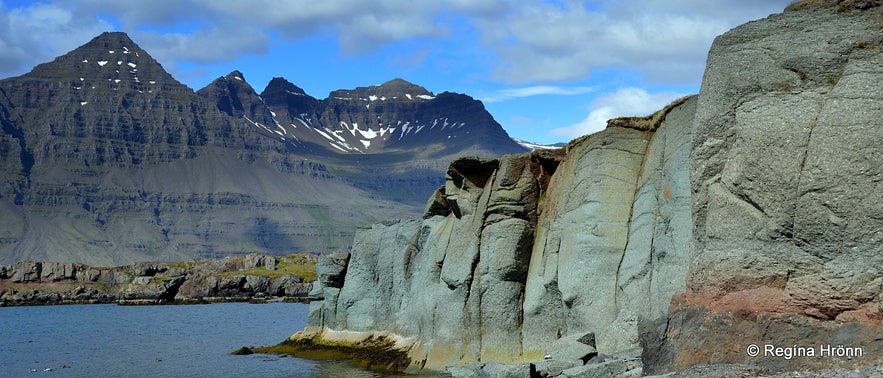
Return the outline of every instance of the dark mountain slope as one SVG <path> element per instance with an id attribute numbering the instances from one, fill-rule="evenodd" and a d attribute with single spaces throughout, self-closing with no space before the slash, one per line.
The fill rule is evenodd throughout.
<path id="1" fill-rule="evenodd" d="M 355 228 L 384 219 L 419 215 L 429 194 L 442 184 L 448 162 L 463 155 L 497 156 L 526 150 L 511 140 L 479 102 L 465 95 L 444 92 L 438 95 L 398 78 L 378 86 L 335 91 L 325 100 L 317 100 L 282 78 L 273 79 L 259 96 L 240 72 L 234 71 L 196 92 L 174 79 L 162 66 L 123 33 L 103 33 L 88 43 L 22 76 L 0 80 L 0 253 L 0 263 L 30 260 L 87 263 L 93 265 L 118 265 L 147 260 L 175 260 L 256 252 L 268 254 L 321 253 L 349 248 Z"/>
<path id="2" fill-rule="evenodd" d="M 290 152 L 284 143 L 264 136 L 243 118 L 231 117 L 177 81 L 123 33 L 105 33 L 80 48 L 36 68 L 29 74 L 0 81 L 0 150 L 1 184 L 0 200 L 0 261 L 11 262 L 25 259 L 81 262 L 100 265 L 122 264 L 142 260 L 163 260 L 253 252 L 284 254 L 298 251 L 317 252 L 346 248 L 357 225 L 399 214 L 418 211 L 408 205 L 385 201 L 329 173 L 325 165 Z"/>
<path id="3" fill-rule="evenodd" d="M 446 92 L 436 96 L 422 87 L 397 79 L 375 86 L 333 91 L 326 100 L 318 100 L 308 95 L 300 88 L 282 78 L 273 78 L 261 94 L 257 95 L 241 73 L 236 71 L 218 79 L 196 93 L 211 103 L 216 103 L 219 110 L 233 117 L 244 119 L 254 131 L 284 144 L 290 153 L 305 154 L 321 162 L 337 175 L 353 185 L 387 199 L 422 206 L 426 197 L 442 184 L 445 170 L 450 161 L 463 155 L 494 156 L 527 151 L 524 147 L 513 141 L 479 102 L 465 95 Z"/>
<path id="4" fill-rule="evenodd" d="M 377 86 L 333 91 L 325 100 L 318 100 L 307 95 L 299 88 L 281 78 L 271 80 L 260 96 L 274 115 L 274 121 L 282 132 L 301 143 L 311 143 L 336 153 L 375 154 L 398 151 L 419 151 L 424 154 L 437 156 L 462 155 L 465 150 L 472 154 L 498 156 L 503 154 L 525 152 L 524 148 L 513 141 L 479 102 L 465 95 L 446 92 L 435 96 L 424 88 L 400 79 L 395 79 Z"/>

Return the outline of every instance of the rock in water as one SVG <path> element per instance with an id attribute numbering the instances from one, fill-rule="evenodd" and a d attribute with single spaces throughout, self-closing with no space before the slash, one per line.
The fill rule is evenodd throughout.
<path id="1" fill-rule="evenodd" d="M 242 347 L 230 353 L 233 355 L 250 355 L 255 353 L 250 349 L 251 348 L 246 347 Z"/>

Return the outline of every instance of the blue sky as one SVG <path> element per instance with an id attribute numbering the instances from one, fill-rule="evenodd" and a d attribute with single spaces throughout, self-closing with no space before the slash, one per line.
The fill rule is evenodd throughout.
<path id="1" fill-rule="evenodd" d="M 543 143 L 566 141 L 602 129 L 608 117 L 650 114 L 679 96 L 698 92 L 707 52 L 714 37 L 738 25 L 782 11 L 791 0 L 655 0 L 637 1 L 497 0 L 287 0 L 96 0 L 0 1 L 0 78 L 26 73 L 34 66 L 70 51 L 104 31 L 125 31 L 179 80 L 196 90 L 235 69 L 260 93 L 272 77 L 283 77 L 321 100 L 332 90 L 379 84 L 398 76 L 436 93 L 447 91 L 465 93 L 481 101 L 512 137 Z"/>

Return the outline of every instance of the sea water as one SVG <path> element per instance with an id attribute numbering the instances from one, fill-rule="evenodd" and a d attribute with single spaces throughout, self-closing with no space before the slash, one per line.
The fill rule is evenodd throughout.
<path id="1" fill-rule="evenodd" d="M 357 368 L 340 361 L 317 361 L 263 354 L 236 356 L 229 353 L 243 346 L 260 346 L 275 345 L 305 325 L 309 305 L 294 303 L 249 304 L 245 303 L 222 303 L 206 305 L 133 306 L 103 305 L 74 305 L 19 307 L 0 307 L 0 377 L 290 377 L 376 377 L 380 376 Z"/>

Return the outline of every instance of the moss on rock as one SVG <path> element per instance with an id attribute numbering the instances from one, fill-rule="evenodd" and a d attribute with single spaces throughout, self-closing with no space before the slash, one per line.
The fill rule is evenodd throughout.
<path id="1" fill-rule="evenodd" d="M 650 115 L 641 117 L 622 117 L 611 119 L 607 121 L 607 127 L 620 127 L 633 129 L 641 131 L 655 131 L 659 126 L 670 111 L 696 95 L 691 95 L 676 99 L 662 109 Z"/>
<path id="2" fill-rule="evenodd" d="M 384 336 L 370 336 L 357 342 L 333 341 L 326 340 L 318 335 L 288 339 L 277 345 L 250 349 L 256 353 L 291 355 L 298 358 L 346 360 L 355 365 L 374 371 L 389 373 L 397 373 L 404 372 L 411 362 L 406 350 L 398 349 L 394 340 Z"/>
<path id="3" fill-rule="evenodd" d="M 791 11 L 807 9 L 824 9 L 833 10 L 837 12 L 841 12 L 853 9 L 865 10 L 877 7 L 879 7 L 883 1 L 879 0 L 797 0 L 788 5 L 785 9 L 785 11 Z"/>

